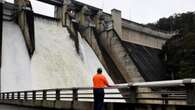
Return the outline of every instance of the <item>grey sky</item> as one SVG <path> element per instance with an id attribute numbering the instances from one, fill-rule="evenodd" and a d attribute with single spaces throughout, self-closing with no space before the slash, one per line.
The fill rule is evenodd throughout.
<path id="1" fill-rule="evenodd" d="M 110 13 L 110 10 L 114 8 L 121 10 L 123 18 L 129 19 L 136 22 L 140 23 L 144 23 L 155 22 L 160 18 L 163 17 L 167 17 L 174 14 L 175 13 L 180 13 L 190 11 L 195 11 L 195 0 L 78 0 L 78 1 L 89 4 L 96 7 L 105 9 L 104 10 L 104 11 Z M 31 0 L 33 5 L 33 8 L 35 12 L 43 13 L 48 15 L 53 16 L 53 6 L 50 6 L 46 4 L 40 3 L 35 0 Z M 9 1 L 14 1 L 12 0 L 6 0 Z"/>

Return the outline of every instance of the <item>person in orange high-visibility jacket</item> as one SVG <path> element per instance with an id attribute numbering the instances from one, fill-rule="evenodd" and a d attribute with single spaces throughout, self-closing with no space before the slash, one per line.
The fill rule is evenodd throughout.
<path id="1" fill-rule="evenodd" d="M 106 78 L 102 73 L 102 69 L 100 68 L 98 68 L 97 72 L 98 73 L 94 75 L 93 78 L 93 85 L 94 99 L 94 110 L 102 110 L 104 101 L 104 87 L 105 87 L 109 86 L 108 82 Z"/>

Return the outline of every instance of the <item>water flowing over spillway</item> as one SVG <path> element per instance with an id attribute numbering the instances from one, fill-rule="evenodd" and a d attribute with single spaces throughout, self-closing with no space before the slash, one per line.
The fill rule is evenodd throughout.
<path id="1" fill-rule="evenodd" d="M 1 78 L 1 89 L 4 91 L 22 90 L 26 90 L 31 89 L 31 85 L 32 85 L 31 81 L 30 64 L 30 60 L 25 44 L 23 36 L 20 29 L 18 25 L 13 22 L 3 22 L 3 30 L 2 49 L 2 59 Z"/>
<path id="2" fill-rule="evenodd" d="M 99 61 L 97 57 L 91 48 L 83 38 L 79 34 L 80 56 L 76 51 L 76 49 L 73 40 L 69 36 L 69 34 L 66 28 L 62 27 L 61 24 L 55 21 L 51 21 L 46 19 L 39 18 L 35 18 L 35 50 L 34 54 L 30 60 L 20 28 L 14 23 L 8 22 L 4 23 L 3 39 L 2 66 L 1 70 L 2 76 L 2 90 L 6 91 L 27 90 L 36 89 L 63 88 L 74 87 L 81 87 L 92 86 L 92 76 L 95 74 L 98 67 L 102 67 L 104 73 L 108 79 L 111 84 L 113 84 L 113 82 L 106 72 L 105 70 Z"/>
<path id="3" fill-rule="evenodd" d="M 57 22 L 55 22 L 37 18 L 36 20 L 35 18 L 35 42 L 36 40 L 35 46 L 36 44 L 35 52 L 32 58 L 32 68 L 33 88 L 38 88 L 36 89 L 45 88 L 57 88 L 72 87 L 87 86 L 91 86 L 92 84 L 92 76 L 96 71 L 97 68 L 102 66 L 98 59 L 91 48 L 89 46 L 84 40 L 80 38 L 80 45 L 81 50 L 80 50 L 83 56 L 78 55 L 75 48 L 73 40 L 70 39 L 68 32 L 66 28 L 62 28 L 61 24 L 57 24 Z"/>

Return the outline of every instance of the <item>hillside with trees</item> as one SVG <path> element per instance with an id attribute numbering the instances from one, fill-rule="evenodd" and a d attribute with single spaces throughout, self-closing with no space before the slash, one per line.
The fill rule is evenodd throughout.
<path id="1" fill-rule="evenodd" d="M 159 19 L 156 23 L 152 23 L 146 24 L 151 28 L 157 30 L 161 30 L 169 32 L 176 32 L 177 34 L 167 41 L 162 50 L 162 59 L 167 66 L 167 70 L 170 77 L 171 75 L 172 79 L 174 79 L 193 78 L 195 78 L 195 12 L 186 12 L 188 13 L 176 14 L 167 18 L 163 18 Z"/>

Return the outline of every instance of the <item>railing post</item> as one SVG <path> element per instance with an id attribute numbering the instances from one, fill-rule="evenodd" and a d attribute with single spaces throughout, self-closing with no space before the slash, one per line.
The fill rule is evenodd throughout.
<path id="1" fill-rule="evenodd" d="M 47 100 L 47 91 L 45 90 L 43 90 L 43 100 Z"/>
<path id="2" fill-rule="evenodd" d="M 20 97 L 20 92 L 17 92 L 17 98 L 19 101 Z"/>
<path id="3" fill-rule="evenodd" d="M 136 102 L 137 92 L 136 94 L 137 90 L 137 87 L 133 86 L 129 86 L 129 97 L 128 102 L 131 103 L 136 103 Z"/>
<path id="4" fill-rule="evenodd" d="M 9 93 L 7 93 L 7 99 L 9 99 Z"/>
<path id="5" fill-rule="evenodd" d="M 73 101 L 78 101 L 78 88 L 73 88 Z"/>
<path id="6" fill-rule="evenodd" d="M 27 100 L 27 92 L 24 92 L 24 100 Z"/>
<path id="7" fill-rule="evenodd" d="M 191 83 L 184 83 L 185 85 L 186 90 L 187 94 L 187 104 L 194 105 L 195 105 L 195 85 Z"/>
<path id="8" fill-rule="evenodd" d="M 168 94 L 165 93 L 161 94 L 163 103 L 164 104 L 168 104 L 168 100 L 167 97 L 168 99 Z"/>
<path id="9" fill-rule="evenodd" d="M 14 92 L 12 92 L 12 100 L 16 99 L 14 97 Z"/>
<path id="10" fill-rule="evenodd" d="M 1 93 L 3 94 L 2 98 L 4 101 L 5 97 L 5 93 Z"/>
<path id="11" fill-rule="evenodd" d="M 56 91 L 56 100 L 60 100 L 60 90 L 58 88 Z"/>
<path id="12" fill-rule="evenodd" d="M 36 91 L 33 91 L 32 94 L 32 100 L 35 101 L 36 99 Z"/>

